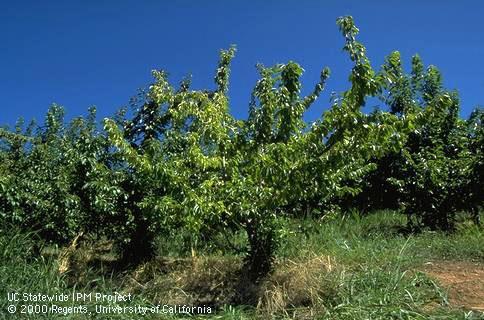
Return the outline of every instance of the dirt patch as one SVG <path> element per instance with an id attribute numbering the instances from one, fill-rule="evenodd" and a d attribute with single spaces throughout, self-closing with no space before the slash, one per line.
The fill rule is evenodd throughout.
<path id="1" fill-rule="evenodd" d="M 430 276 L 438 281 L 440 285 L 448 291 L 448 299 L 450 304 L 455 307 L 459 307 L 471 310 L 484 311 L 484 264 L 479 263 L 456 261 L 435 261 L 426 263 L 422 270 Z"/>

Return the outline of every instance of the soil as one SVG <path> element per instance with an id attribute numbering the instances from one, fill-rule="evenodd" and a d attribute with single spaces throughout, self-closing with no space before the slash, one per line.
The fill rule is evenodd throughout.
<path id="1" fill-rule="evenodd" d="M 426 273 L 432 278 L 436 279 L 441 286 L 447 290 L 449 304 L 453 307 L 455 307 L 484 312 L 484 264 L 480 263 L 457 261 L 436 261 L 426 263 L 422 271 Z"/>

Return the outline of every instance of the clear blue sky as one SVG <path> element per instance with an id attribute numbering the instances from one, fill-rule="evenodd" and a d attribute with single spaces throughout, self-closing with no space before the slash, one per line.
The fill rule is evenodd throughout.
<path id="1" fill-rule="evenodd" d="M 342 52 L 343 40 L 335 23 L 337 16 L 352 15 L 361 31 L 360 39 L 366 46 L 373 66 L 378 68 L 387 54 L 394 50 L 400 51 L 407 67 L 412 54 L 419 53 L 426 64 L 435 64 L 442 71 L 446 87 L 459 90 L 463 107 L 462 115 L 466 117 L 476 105 L 484 105 L 484 36 L 482 23 L 484 1 L 306 1 L 302 0 L 252 1 L 57 1 L 0 1 L 0 93 L 1 97 L 0 124 L 13 124 L 18 117 L 43 119 L 48 106 L 55 102 L 65 107 L 69 117 L 85 114 L 89 105 L 97 105 L 100 117 L 110 115 L 121 106 L 126 105 L 138 88 L 146 86 L 150 81 L 150 69 L 161 68 L 167 70 L 175 84 L 186 74 L 192 73 L 194 88 L 213 88 L 213 78 L 219 50 L 235 43 L 239 49 L 233 62 L 230 92 L 232 113 L 239 118 L 246 117 L 251 90 L 257 78 L 255 63 L 260 62 L 267 65 L 295 60 L 307 71 L 303 77 L 304 92 L 311 91 L 323 66 L 330 66 L 332 73 L 327 92 L 307 114 L 307 119 L 314 119 L 328 106 L 329 92 L 346 90 L 350 65 L 348 57 Z"/>

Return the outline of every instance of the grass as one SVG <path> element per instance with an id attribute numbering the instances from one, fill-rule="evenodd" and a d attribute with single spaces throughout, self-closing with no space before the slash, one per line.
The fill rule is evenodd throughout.
<path id="1" fill-rule="evenodd" d="M 409 234 L 404 233 L 405 218 L 397 213 L 383 210 L 363 217 L 355 214 L 331 221 L 297 220 L 287 222 L 288 235 L 280 249 L 273 274 L 257 287 L 249 285 L 240 274 L 241 256 L 230 254 L 228 250 L 200 245 L 196 258 L 188 257 L 183 236 L 167 240 L 160 239 L 160 256 L 135 270 L 114 273 L 109 267 L 110 253 L 96 254 L 90 245 L 79 249 L 72 255 L 72 266 L 70 272 L 63 274 L 58 273 L 59 262 L 55 255 L 39 255 L 33 235 L 18 233 L 13 228 L 2 230 L 0 237 L 0 319 L 248 319 L 484 319 L 484 315 L 476 311 L 461 309 L 449 305 L 446 290 L 426 274 L 418 270 L 429 261 L 454 260 L 484 263 L 484 230 L 462 220 L 455 234 L 432 232 Z M 93 314 L 43 315 L 8 314 L 5 309 L 13 303 L 6 300 L 8 292 L 26 292 L 47 294 L 68 293 L 74 290 L 82 292 L 96 292 L 108 294 L 119 292 L 133 294 L 133 301 L 117 303 L 120 307 L 151 306 L 159 304 L 211 306 L 216 312 L 206 316 L 174 316 L 167 314 L 134 315 L 130 314 L 95 314 L 95 302 L 85 303 Z M 234 243 L 241 243 L 240 234 L 232 239 Z M 102 303 L 105 308 L 116 304 Z M 60 304 L 67 307 L 73 304 L 69 302 Z"/>

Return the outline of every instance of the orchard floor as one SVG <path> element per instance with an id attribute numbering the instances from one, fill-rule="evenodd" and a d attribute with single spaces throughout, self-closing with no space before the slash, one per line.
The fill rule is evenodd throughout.
<path id="1" fill-rule="evenodd" d="M 243 255 L 233 253 L 233 247 L 244 248 L 244 235 L 237 234 L 215 238 L 196 246 L 193 257 L 188 234 L 181 232 L 159 239 L 157 258 L 133 269 L 120 271 L 114 268 L 118 258 L 109 241 L 87 239 L 74 246 L 63 248 L 44 246 L 40 256 L 35 254 L 38 245 L 29 234 L 20 233 L 11 228 L 0 229 L 0 319 L 66 319 L 70 320 L 105 319 L 133 320 L 140 319 L 223 319 L 229 320 L 270 319 L 343 319 L 347 320 L 372 319 L 448 319 L 484 319 L 484 228 L 476 226 L 465 217 L 460 217 L 456 232 L 451 234 L 427 231 L 409 233 L 405 231 L 405 217 L 393 211 L 382 211 L 363 216 L 353 214 L 329 220 L 286 220 L 287 234 L 279 249 L 273 272 L 266 279 L 255 285 L 246 280 L 241 269 Z M 127 306 L 185 305 L 210 307 L 212 312 L 190 316 L 186 314 L 157 314 L 95 313 L 95 302 L 84 303 L 91 314 L 33 314 L 7 313 L 7 307 L 13 303 L 6 300 L 9 292 L 27 292 L 49 294 L 73 292 L 112 294 L 116 292 L 133 295 L 132 301 L 114 304 L 101 302 L 104 307 Z M 67 308 L 72 302 L 63 304 Z"/>

